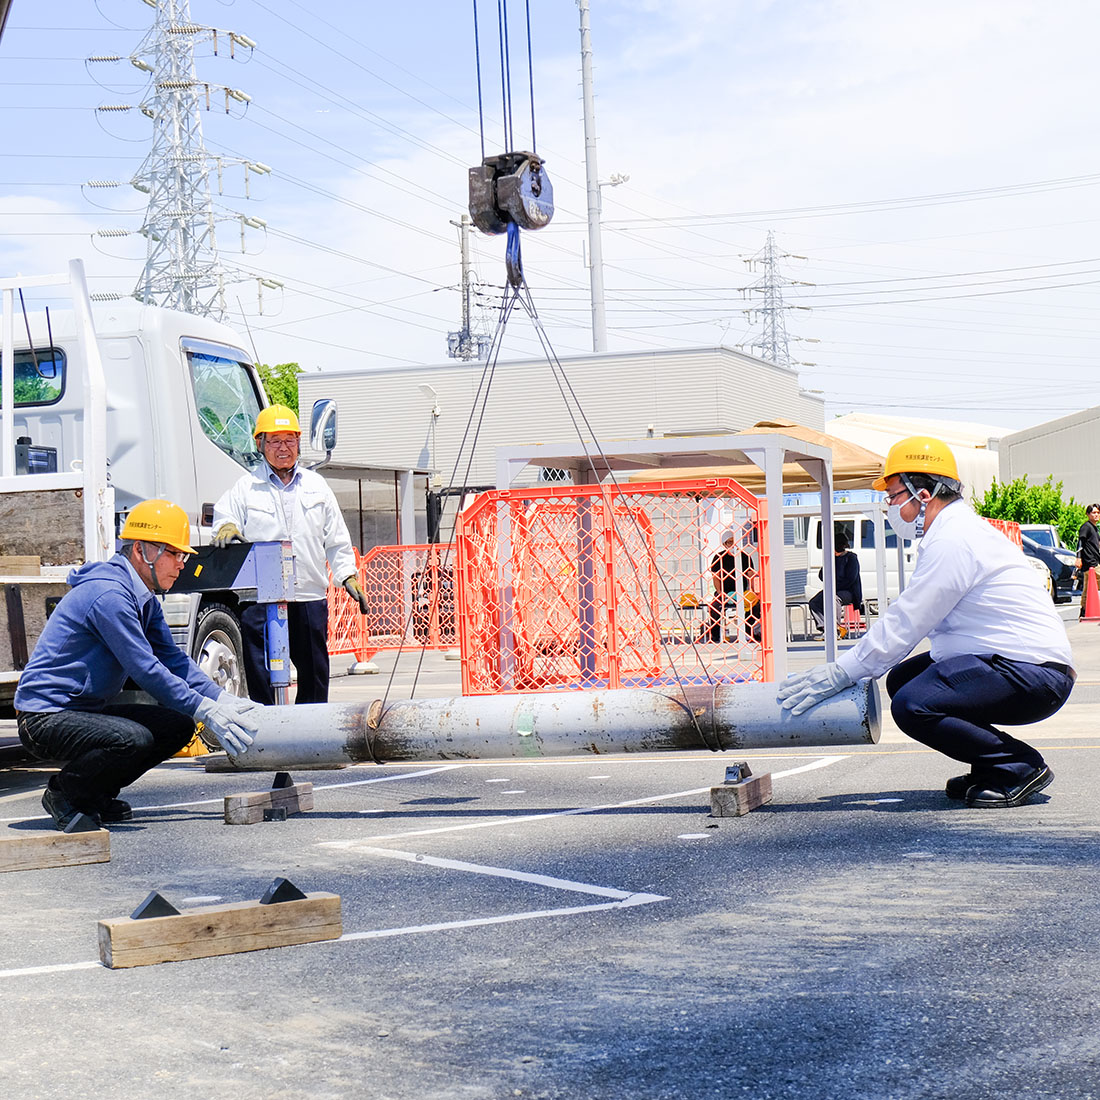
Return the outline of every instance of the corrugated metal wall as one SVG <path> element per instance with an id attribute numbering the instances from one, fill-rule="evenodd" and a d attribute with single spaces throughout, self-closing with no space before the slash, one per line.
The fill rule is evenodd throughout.
<path id="1" fill-rule="evenodd" d="M 672 433 L 746 429 L 758 420 L 779 415 L 818 429 L 823 428 L 823 401 L 799 392 L 797 373 L 724 348 L 577 357 L 561 362 L 596 437 L 605 442 Z M 333 397 L 339 404 L 339 443 L 333 459 L 340 462 L 438 469 L 445 484 L 449 483 L 485 365 L 457 363 L 376 371 L 307 373 L 299 376 L 300 406 L 305 415 L 316 398 Z M 455 479 L 457 484 L 492 484 L 495 479 L 495 447 L 579 441 L 549 365 L 544 361 L 498 362 L 473 462 L 467 475 L 465 457 Z"/>
<path id="2" fill-rule="evenodd" d="M 1031 484 L 1040 484 L 1051 474 L 1055 482 L 1062 481 L 1064 499 L 1072 495 L 1079 503 L 1086 504 L 1100 499 L 1100 470 L 1096 457 L 1097 441 L 1100 437 L 1100 408 L 1092 408 L 1003 437 L 998 444 L 1000 474 L 999 481 L 1008 482 L 1026 475 Z"/>

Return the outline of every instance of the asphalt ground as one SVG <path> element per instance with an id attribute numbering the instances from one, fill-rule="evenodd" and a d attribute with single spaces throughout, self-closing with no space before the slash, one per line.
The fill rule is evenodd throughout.
<path id="1" fill-rule="evenodd" d="M 712 753 L 359 767 L 294 775 L 314 784 L 315 810 L 280 822 L 228 827 L 222 820 L 223 795 L 263 789 L 267 776 L 207 773 L 201 761 L 177 758 L 131 787 L 134 820 L 112 828 L 110 864 L 0 874 L 0 1089 L 6 1100 L 77 1097 L 403 1098 L 852 1098 L 1041 1097 L 1062 1100 L 1100 1096 L 1097 927 L 1100 911 L 1096 777 L 1100 754 L 1100 628 L 1069 624 L 1080 680 L 1060 714 L 1027 730 L 1056 773 L 1055 783 L 1028 805 L 1009 811 L 973 810 L 944 798 L 942 785 L 959 767 L 886 726 L 878 746 L 736 754 L 773 777 L 774 800 L 743 818 L 710 819 L 708 794 L 730 760 Z M 114 971 L 98 963 L 96 922 L 128 914 L 155 888 L 181 908 L 257 898 L 281 875 L 305 891 L 332 891 L 342 898 L 344 936 L 338 941 Z M 44 829 L 38 800 L 50 769 L 21 766 L 0 771 L 0 828 Z M 458 664 L 429 653 L 421 667 L 417 695 L 455 693 Z M 383 676 L 334 678 L 333 701 L 369 700 L 386 689 Z M 405 654 L 392 688 L 407 694 L 417 660 Z M 796 664 L 820 660 L 819 648 L 799 646 Z"/>

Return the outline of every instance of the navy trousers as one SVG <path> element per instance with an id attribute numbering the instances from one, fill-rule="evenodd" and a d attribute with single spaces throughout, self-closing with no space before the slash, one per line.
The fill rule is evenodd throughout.
<path id="1" fill-rule="evenodd" d="M 158 705 L 119 704 L 108 706 L 98 712 L 68 710 L 46 713 L 19 712 L 18 731 L 21 743 L 38 758 L 68 762 L 49 786 L 59 789 L 76 809 L 89 813 L 96 812 L 147 771 L 181 750 L 195 733 L 195 722 L 192 717 Z"/>
<path id="2" fill-rule="evenodd" d="M 1010 784 L 1044 764 L 1041 754 L 1032 746 L 998 729 L 997 725 L 1023 725 L 1040 721 L 1059 710 L 1071 692 L 1075 676 L 1063 665 L 1039 665 L 992 656 L 961 655 L 936 662 L 926 653 L 905 660 L 887 674 L 886 689 L 891 699 L 891 713 L 898 727 L 910 737 L 964 764 L 984 782 Z"/>
<path id="3" fill-rule="evenodd" d="M 328 620 L 327 599 L 313 601 L 291 602 L 287 604 L 290 657 L 297 673 L 296 704 L 328 702 L 329 656 L 327 648 Z M 275 697 L 265 659 L 264 631 L 266 618 L 265 604 L 251 604 L 242 609 L 241 620 L 246 678 L 250 698 L 265 705 L 274 705 Z"/>

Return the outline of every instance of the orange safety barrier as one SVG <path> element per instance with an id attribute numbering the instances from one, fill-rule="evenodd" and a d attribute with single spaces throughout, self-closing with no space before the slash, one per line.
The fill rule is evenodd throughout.
<path id="1" fill-rule="evenodd" d="M 996 528 L 1018 547 L 1022 549 L 1022 537 L 1019 523 L 1014 521 L 1008 521 L 986 517 L 984 517 L 988 523 Z"/>
<path id="2" fill-rule="evenodd" d="M 357 660 L 364 660 L 383 649 L 421 648 L 446 649 L 456 646 L 452 555 L 450 546 L 441 544 L 374 547 L 363 557 L 356 550 L 356 563 L 360 584 L 369 604 L 367 614 L 363 615 L 357 602 L 340 586 L 330 585 L 328 592 L 329 619 L 328 646 L 330 654 L 354 654 Z"/>
<path id="3" fill-rule="evenodd" d="M 483 493 L 459 515 L 456 532 L 457 597 L 464 695 L 769 679 L 772 674 L 765 503 L 728 478 L 626 485 L 519 489 Z M 716 596 L 711 569 L 727 528 L 736 532 L 724 591 Z"/>

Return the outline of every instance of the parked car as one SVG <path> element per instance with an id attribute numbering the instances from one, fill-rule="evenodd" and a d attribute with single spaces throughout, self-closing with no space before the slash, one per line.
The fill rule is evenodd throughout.
<path id="1" fill-rule="evenodd" d="M 1040 545 L 1055 549 L 1068 549 L 1062 541 L 1058 530 L 1054 525 L 1046 524 L 1027 524 L 1021 523 L 1020 528 L 1021 534 L 1031 539 Z"/>
<path id="2" fill-rule="evenodd" d="M 1021 539 L 1025 555 L 1040 562 L 1047 567 L 1051 575 L 1053 587 L 1052 596 L 1055 602 L 1066 602 L 1081 595 L 1080 583 L 1076 576 L 1074 553 L 1060 546 L 1054 547 L 1044 545 L 1023 533 Z"/>

